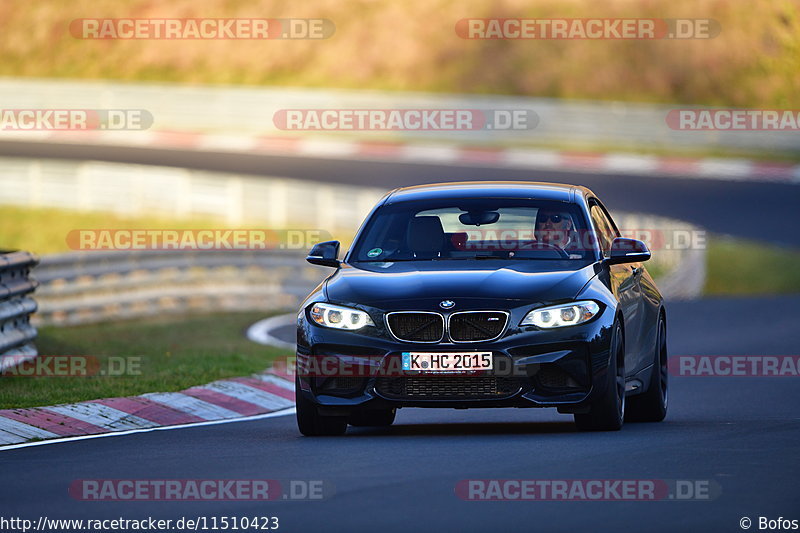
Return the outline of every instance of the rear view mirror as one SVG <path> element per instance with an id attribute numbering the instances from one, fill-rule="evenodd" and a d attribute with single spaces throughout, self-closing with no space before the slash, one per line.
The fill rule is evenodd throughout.
<path id="1" fill-rule="evenodd" d="M 459 216 L 459 220 L 461 224 L 478 226 L 488 224 L 492 224 L 499 220 L 500 214 L 495 211 L 471 211 L 460 215 Z"/>
<path id="2" fill-rule="evenodd" d="M 338 268 L 340 265 L 340 261 L 338 260 L 338 256 L 340 245 L 339 241 L 324 241 L 313 246 L 306 259 L 309 263 L 318 265 Z"/>
<path id="3" fill-rule="evenodd" d="M 628 238 L 616 237 L 612 243 L 609 257 L 604 261 L 608 264 L 616 264 L 633 263 L 646 261 L 651 258 L 651 254 L 647 246 L 644 242 L 637 240 Z"/>

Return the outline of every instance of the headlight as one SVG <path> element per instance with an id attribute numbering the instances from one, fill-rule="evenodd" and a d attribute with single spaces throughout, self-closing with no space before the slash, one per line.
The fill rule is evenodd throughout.
<path id="1" fill-rule="evenodd" d="M 309 313 L 312 320 L 318 324 L 327 327 L 349 330 L 357 330 L 369 325 L 374 325 L 369 315 L 363 311 L 346 307 L 323 303 L 315 303 L 311 308 Z"/>
<path id="2" fill-rule="evenodd" d="M 599 305 L 592 301 L 577 301 L 568 304 L 564 304 L 540 308 L 530 311 L 525 317 L 520 324 L 521 326 L 528 325 L 532 325 L 542 328 L 554 328 L 574 325 L 583 323 L 594 317 L 599 311 Z"/>

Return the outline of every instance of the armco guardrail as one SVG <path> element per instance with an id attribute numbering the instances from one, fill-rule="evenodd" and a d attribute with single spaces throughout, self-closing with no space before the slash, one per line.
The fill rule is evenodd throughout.
<path id="1" fill-rule="evenodd" d="M 147 251 L 135 252 L 105 251 L 80 252 L 43 256 L 35 274 L 41 285 L 38 292 L 39 310 L 35 318 L 38 324 L 77 324 L 194 311 L 223 310 L 227 311 L 266 310 L 293 308 L 322 278 L 322 269 L 308 265 L 303 261 L 307 251 L 277 250 L 261 251 Z"/>
<path id="2" fill-rule="evenodd" d="M 28 252 L 16 251 L 12 252 L 0 252 L 0 371 L 17 364 L 23 360 L 34 358 L 37 354 L 36 348 L 33 342 L 37 335 L 36 328 L 31 324 L 30 315 L 36 311 L 37 303 L 31 296 L 38 284 L 30 275 L 30 271 L 38 262 L 37 258 Z"/>
<path id="3" fill-rule="evenodd" d="M 182 219 L 214 219 L 236 227 L 248 223 L 270 228 L 324 228 L 328 231 L 352 232 L 386 190 L 382 189 L 272 176 L 256 176 L 170 167 L 89 161 L 49 160 L 0 157 L 0 204 L 36 207 L 71 208 L 79 207 L 83 210 L 114 213 L 122 217 L 153 216 Z"/>
<path id="4" fill-rule="evenodd" d="M 49 80 L 6 79 L 0 79 L 0 100 L 5 108 L 90 109 L 145 109 L 154 116 L 153 130 L 218 133 L 235 133 L 241 135 L 268 135 L 280 132 L 273 122 L 274 113 L 283 109 L 479 109 L 526 109 L 535 111 L 540 120 L 535 128 L 530 130 L 424 131 L 389 132 L 393 136 L 417 140 L 489 143 L 593 145 L 635 148 L 690 148 L 723 149 L 727 148 L 783 150 L 796 152 L 798 148 L 796 132 L 768 131 L 675 131 L 666 124 L 666 114 L 677 106 L 616 102 L 580 101 L 495 95 L 472 95 L 387 92 L 356 90 L 201 86 Z M 137 131 L 120 132 L 131 144 L 136 145 Z M 374 139 L 387 135 L 373 131 L 359 134 Z M 26 138 L 35 138 L 34 132 L 19 132 Z M 328 138 L 331 132 L 321 132 Z"/>

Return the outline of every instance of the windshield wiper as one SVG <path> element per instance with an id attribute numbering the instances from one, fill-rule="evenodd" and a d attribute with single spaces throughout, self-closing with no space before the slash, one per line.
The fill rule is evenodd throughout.
<path id="1" fill-rule="evenodd" d="M 459 260 L 567 260 L 566 258 L 560 257 L 536 257 L 521 255 L 506 255 L 502 256 L 496 255 L 474 255 L 476 256 L 460 257 L 436 257 L 429 259 L 436 261 Z"/>
<path id="2" fill-rule="evenodd" d="M 454 257 L 435 257 L 430 260 L 442 261 L 443 260 L 477 260 L 500 259 L 508 259 L 508 256 L 486 255 L 474 255 L 476 256 Z"/>

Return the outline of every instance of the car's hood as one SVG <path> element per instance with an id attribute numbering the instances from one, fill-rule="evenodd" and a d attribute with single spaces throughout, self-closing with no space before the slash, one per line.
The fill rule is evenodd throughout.
<path id="1" fill-rule="evenodd" d="M 543 302 L 574 298 L 584 286 L 596 273 L 592 264 L 576 270 L 564 270 L 564 261 L 523 261 L 498 263 L 486 261 L 462 261 L 449 263 L 429 261 L 396 263 L 388 266 L 377 263 L 361 263 L 356 267 L 345 264 L 328 280 L 326 288 L 328 298 L 335 302 L 350 302 L 378 306 L 406 300 L 426 301 L 430 300 L 485 299 L 514 300 Z"/>

